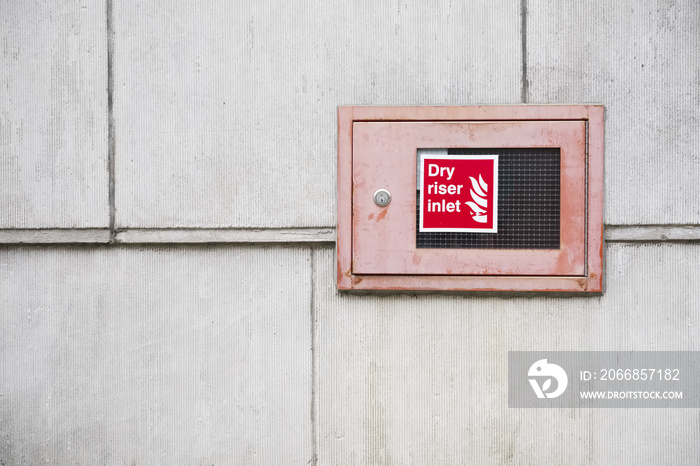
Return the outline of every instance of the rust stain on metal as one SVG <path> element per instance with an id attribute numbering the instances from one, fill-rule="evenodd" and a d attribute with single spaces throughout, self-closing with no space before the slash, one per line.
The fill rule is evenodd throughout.
<path id="1" fill-rule="evenodd" d="M 368 220 L 372 220 L 374 217 L 375 216 L 374 213 L 372 213 L 368 216 Z"/>
<path id="2" fill-rule="evenodd" d="M 388 212 L 388 208 L 386 208 L 377 216 L 376 221 L 379 222 L 385 218 Z"/>

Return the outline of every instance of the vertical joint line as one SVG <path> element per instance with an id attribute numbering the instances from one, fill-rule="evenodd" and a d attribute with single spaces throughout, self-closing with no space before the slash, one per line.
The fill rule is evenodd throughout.
<path id="1" fill-rule="evenodd" d="M 116 242 L 115 218 L 116 214 L 115 199 L 115 132 L 114 109 L 114 36 L 113 13 L 113 0 L 106 0 L 106 22 L 107 44 L 107 85 L 108 149 L 107 157 L 108 167 L 108 193 L 109 215 L 110 243 Z"/>
<path id="2" fill-rule="evenodd" d="M 521 63 L 522 67 L 521 71 L 522 75 L 521 92 L 521 99 L 522 103 L 528 103 L 529 90 L 527 54 L 527 0 L 521 0 Z"/>
<path id="3" fill-rule="evenodd" d="M 309 248 L 310 256 L 310 298 L 311 342 L 311 402 L 310 406 L 311 426 L 311 435 L 312 457 L 309 463 L 312 466 L 317 466 L 318 462 L 318 448 L 317 399 L 317 357 L 316 334 L 316 321 L 317 321 L 315 292 L 316 280 L 315 249 Z"/>

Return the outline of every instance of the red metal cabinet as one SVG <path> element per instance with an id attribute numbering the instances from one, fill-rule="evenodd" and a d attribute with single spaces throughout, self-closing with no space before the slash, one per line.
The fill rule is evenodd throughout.
<path id="1" fill-rule="evenodd" d="M 485 107 L 340 107 L 338 115 L 338 199 L 337 284 L 340 289 L 357 290 L 401 289 L 408 290 L 602 291 L 603 133 L 603 106 L 489 106 Z M 559 248 L 546 249 L 470 248 L 419 248 L 416 243 L 417 217 L 417 154 L 419 149 L 556 148 L 560 151 L 559 204 Z M 390 204 L 382 208 L 374 202 L 374 193 L 383 188 L 391 194 Z"/>

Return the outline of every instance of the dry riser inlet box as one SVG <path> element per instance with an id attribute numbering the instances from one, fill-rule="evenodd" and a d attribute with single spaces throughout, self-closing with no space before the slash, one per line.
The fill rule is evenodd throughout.
<path id="1" fill-rule="evenodd" d="M 338 107 L 338 180 L 337 287 L 344 290 L 426 290 L 602 292 L 604 107 L 597 105 L 518 105 L 510 106 L 440 107 Z"/>

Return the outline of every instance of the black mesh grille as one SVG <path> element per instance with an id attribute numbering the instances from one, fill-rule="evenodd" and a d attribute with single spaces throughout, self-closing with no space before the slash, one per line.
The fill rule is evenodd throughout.
<path id="1" fill-rule="evenodd" d="M 420 211 L 416 210 L 417 248 L 492 249 L 558 249 L 560 245 L 560 148 L 501 149 L 448 149 L 448 155 L 475 155 L 498 154 L 498 233 L 428 232 L 420 232 L 418 227 Z M 417 191 L 416 206 L 420 206 L 420 193 Z"/>

